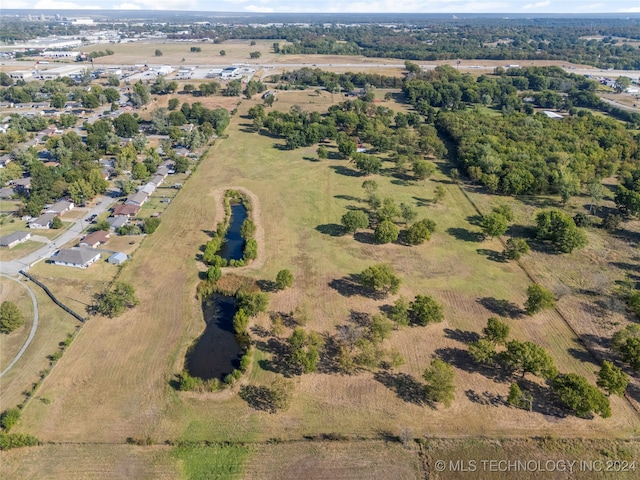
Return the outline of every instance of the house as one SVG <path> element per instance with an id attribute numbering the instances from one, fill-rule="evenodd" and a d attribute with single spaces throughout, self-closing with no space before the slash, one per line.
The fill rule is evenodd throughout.
<path id="1" fill-rule="evenodd" d="M 169 169 L 168 166 L 160 165 L 157 169 L 156 174 L 155 172 L 154 177 L 157 176 L 162 176 L 164 180 L 168 174 L 169 173 Z"/>
<path id="2" fill-rule="evenodd" d="M 0 157 L 0 168 L 5 168 L 9 162 L 10 163 L 13 159 L 12 156 L 9 154 L 5 154 L 1 156 Z"/>
<path id="3" fill-rule="evenodd" d="M 109 238 L 109 234 L 103 230 L 98 230 L 85 236 L 79 244 L 79 246 L 84 247 L 96 248 L 102 244 L 106 243 Z"/>
<path id="4" fill-rule="evenodd" d="M 129 217 L 125 215 L 121 216 L 115 217 L 108 217 L 107 220 L 111 227 L 111 230 L 116 230 L 121 227 L 127 224 L 129 220 Z"/>
<path id="5" fill-rule="evenodd" d="M 46 212 L 34 220 L 29 223 L 29 228 L 34 229 L 49 229 L 53 221 L 59 214 L 52 212 Z"/>
<path id="6" fill-rule="evenodd" d="M 26 241 L 31 238 L 31 233 L 25 232 L 17 231 L 2 237 L 0 237 L 0 246 L 3 247 L 13 248 L 15 246 Z"/>
<path id="7" fill-rule="evenodd" d="M 157 186 L 154 182 L 150 182 L 138 188 L 139 193 L 140 192 L 144 192 L 148 195 L 150 195 L 156 190 Z"/>
<path id="8" fill-rule="evenodd" d="M 126 261 L 130 257 L 126 254 L 121 252 L 116 252 L 107 259 L 108 263 L 116 265 L 120 265 Z"/>
<path id="9" fill-rule="evenodd" d="M 118 217 L 123 216 L 128 217 L 132 217 L 136 215 L 140 209 L 140 206 L 133 204 L 120 204 L 115 207 L 113 211 L 113 217 Z"/>
<path id="10" fill-rule="evenodd" d="M 30 190 L 31 188 L 31 177 L 24 177 L 26 178 L 16 179 L 9 182 L 14 188 L 16 191 L 21 192 L 25 192 Z"/>
<path id="11" fill-rule="evenodd" d="M 161 175 L 157 174 L 153 176 L 149 183 L 155 185 L 156 187 L 162 184 L 165 178 L 163 175 Z"/>
<path id="12" fill-rule="evenodd" d="M 126 201 L 125 204 L 132 204 L 136 205 L 141 206 L 148 200 L 148 194 L 144 192 L 140 191 L 138 191 L 138 192 L 134 194 L 129 196 Z"/>
<path id="13" fill-rule="evenodd" d="M 48 213 L 50 212 L 53 213 L 61 214 L 63 213 L 71 210 L 75 207 L 73 202 L 61 200 L 57 202 L 45 211 Z"/>
<path id="14" fill-rule="evenodd" d="M 60 249 L 56 255 L 50 259 L 56 265 L 69 266 L 79 268 L 86 268 L 93 263 L 100 259 L 100 253 L 92 249 L 75 247 L 68 249 Z"/>

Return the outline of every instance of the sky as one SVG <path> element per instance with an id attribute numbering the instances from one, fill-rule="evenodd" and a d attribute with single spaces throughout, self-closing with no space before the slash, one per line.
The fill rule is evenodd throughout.
<path id="1" fill-rule="evenodd" d="M 204 11 L 260 13 L 299 13 L 303 12 L 336 13 L 524 13 L 640 13 L 640 0 L 593 1 L 587 0 L 405 0 L 372 0 L 368 1 L 358 0 L 227 0 L 65 0 L 11 0 L 11 8 L 40 10 L 49 9 L 94 9 Z"/>

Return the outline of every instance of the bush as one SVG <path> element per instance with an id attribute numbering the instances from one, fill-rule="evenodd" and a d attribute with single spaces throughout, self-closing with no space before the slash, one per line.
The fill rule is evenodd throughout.
<path id="1" fill-rule="evenodd" d="M 0 332 L 7 334 L 24 325 L 25 321 L 24 316 L 13 302 L 5 301 L 0 304 Z"/>
<path id="2" fill-rule="evenodd" d="M 394 294 L 398 292 L 401 282 L 400 278 L 395 275 L 391 266 L 387 264 L 376 264 L 362 271 L 359 276 L 359 281 L 361 285 L 374 291 L 385 293 L 390 293 Z"/>
<path id="3" fill-rule="evenodd" d="M 143 232 L 146 234 L 153 234 L 160 224 L 161 220 L 159 218 L 155 217 L 149 217 L 144 220 L 143 225 Z"/>
<path id="4" fill-rule="evenodd" d="M 381 244 L 384 244 L 396 241 L 399 235 L 399 230 L 397 226 L 392 222 L 388 220 L 384 220 L 378 224 L 374 232 L 374 236 L 377 242 Z"/>
<path id="5" fill-rule="evenodd" d="M 252 260 L 257 258 L 258 249 L 257 242 L 255 239 L 252 238 L 248 240 L 247 239 L 244 250 L 244 255 L 243 260 Z"/>
<path id="6" fill-rule="evenodd" d="M 292 286 L 293 279 L 293 275 L 291 273 L 288 269 L 283 269 L 277 273 L 275 282 L 277 286 L 281 291 L 288 287 Z"/>
<path id="7" fill-rule="evenodd" d="M 435 230 L 436 225 L 434 221 L 428 219 L 424 219 L 415 223 L 407 229 L 406 236 L 406 240 L 409 245 L 416 245 L 421 244 L 425 241 L 430 239 L 431 235 Z"/>
<path id="8" fill-rule="evenodd" d="M 409 307 L 409 317 L 412 322 L 423 326 L 432 323 L 437 323 L 444 320 L 444 315 L 442 307 L 437 301 L 428 296 L 422 295 L 417 295 Z"/>
<path id="9" fill-rule="evenodd" d="M 8 450 L 13 448 L 17 448 L 27 446 L 36 446 L 38 442 L 37 438 L 32 435 L 26 434 L 12 433 L 14 434 L 2 432 L 0 434 L 0 450 Z"/>
<path id="10" fill-rule="evenodd" d="M 239 292 L 237 295 L 237 300 L 238 310 L 243 309 L 250 318 L 260 313 L 265 312 L 268 304 L 268 297 L 266 293 L 249 293 Z"/>
<path id="11" fill-rule="evenodd" d="M 540 285 L 536 284 L 532 284 L 527 291 L 528 297 L 525 303 L 525 310 L 528 315 L 532 315 L 544 309 L 553 308 L 555 305 L 555 299 L 553 293 Z"/>
<path id="12" fill-rule="evenodd" d="M 9 431 L 18 421 L 22 412 L 16 407 L 6 410 L 0 414 L 0 425 L 4 430 Z"/>

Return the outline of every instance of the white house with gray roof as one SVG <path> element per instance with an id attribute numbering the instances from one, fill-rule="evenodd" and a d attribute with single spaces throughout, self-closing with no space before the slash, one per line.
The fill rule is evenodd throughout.
<path id="1" fill-rule="evenodd" d="M 60 249 L 56 255 L 51 258 L 51 261 L 56 265 L 69 266 L 79 268 L 86 268 L 100 259 L 100 252 L 96 252 L 96 250 L 92 248 L 83 248 L 73 247 L 75 248 L 64 249 Z"/>

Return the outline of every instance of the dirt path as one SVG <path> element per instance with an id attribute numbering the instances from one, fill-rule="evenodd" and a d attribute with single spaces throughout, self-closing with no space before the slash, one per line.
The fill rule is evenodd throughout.
<path id="1" fill-rule="evenodd" d="M 251 208 L 250 217 L 256 226 L 256 230 L 255 239 L 258 245 L 258 253 L 257 258 L 248 265 L 243 267 L 225 267 L 224 271 L 238 273 L 250 270 L 258 270 L 264 265 L 266 254 L 264 226 L 262 220 L 260 205 L 258 198 L 254 193 L 244 187 L 236 186 L 228 186 L 214 190 L 213 194 L 215 199 L 216 219 L 218 222 L 224 218 L 224 193 L 228 190 L 235 190 L 249 197 L 251 204 Z"/>

